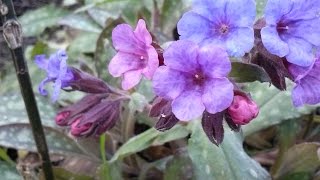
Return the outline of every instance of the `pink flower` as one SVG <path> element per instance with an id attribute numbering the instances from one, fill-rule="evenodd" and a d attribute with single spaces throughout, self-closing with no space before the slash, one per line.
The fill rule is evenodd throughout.
<path id="1" fill-rule="evenodd" d="M 252 119 L 256 118 L 259 112 L 259 108 L 257 104 L 247 95 L 245 93 L 239 92 L 235 92 L 234 100 L 233 101 L 231 105 L 228 109 L 228 113 L 235 124 L 244 125 L 249 123 Z"/>
<path id="2" fill-rule="evenodd" d="M 158 55 L 155 49 L 152 45 L 152 39 L 151 35 L 148 31 L 144 20 L 140 19 L 134 32 L 131 27 L 127 24 L 120 24 L 113 30 L 112 35 L 113 45 L 118 52 L 113 58 L 110 63 L 108 67 L 110 74 L 115 77 L 122 77 L 122 88 L 125 90 L 131 89 L 139 83 L 143 74 L 147 79 L 151 80 L 155 71 L 159 67 Z"/>

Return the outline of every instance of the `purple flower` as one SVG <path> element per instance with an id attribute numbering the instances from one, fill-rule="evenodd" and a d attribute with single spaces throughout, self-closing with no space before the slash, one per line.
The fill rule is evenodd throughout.
<path id="1" fill-rule="evenodd" d="M 253 28 L 256 12 L 255 0 L 241 0 L 243 1 L 235 0 L 193 0 L 193 10 L 185 13 L 178 23 L 178 33 L 181 35 L 179 39 L 187 39 L 193 41 L 202 45 L 213 44 L 221 46 L 225 48 L 230 56 L 240 57 L 251 50 L 254 44 L 254 33 Z"/>
<path id="2" fill-rule="evenodd" d="M 113 30 L 112 35 L 113 45 L 118 52 L 113 58 L 108 66 L 109 72 L 112 76 L 117 77 L 122 76 L 122 88 L 126 90 L 130 89 L 137 85 L 140 81 L 143 75 L 148 79 L 152 79 L 154 73 L 158 66 L 159 66 L 158 55 L 155 49 L 151 44 L 152 42 L 152 38 L 146 27 L 145 20 L 140 19 L 134 32 L 131 27 L 127 24 L 123 24 L 119 25 Z"/>
<path id="3" fill-rule="evenodd" d="M 288 68 L 290 73 L 293 75 L 296 84 L 292 92 L 292 98 L 294 106 L 298 107 L 303 105 L 305 104 L 309 104 L 313 105 L 319 103 L 320 103 L 320 75 L 319 77 L 320 71 L 320 52 L 318 52 L 317 58 L 311 66 L 307 67 L 301 67 L 293 64 L 289 64 Z"/>
<path id="4" fill-rule="evenodd" d="M 181 40 L 171 44 L 164 52 L 164 64 L 167 66 L 162 66 L 158 68 L 153 78 L 153 86 L 154 90 L 157 95 L 166 99 L 172 100 L 172 112 L 179 120 L 188 121 L 201 116 L 204 111 L 205 110 L 213 114 L 223 111 L 229 107 L 233 99 L 233 84 L 228 80 L 227 76 L 231 69 L 231 64 L 228 58 L 228 54 L 224 49 L 210 45 L 200 47 L 192 41 Z"/>
<path id="5" fill-rule="evenodd" d="M 265 13 L 265 17 L 267 25 L 262 29 L 261 34 L 263 44 L 269 52 L 280 57 L 285 57 L 289 62 L 297 65 L 306 67 L 312 65 L 314 58 L 313 50 L 315 46 L 320 46 L 320 4 L 318 0 L 269 0 L 266 6 Z"/>
<path id="6" fill-rule="evenodd" d="M 68 56 L 64 50 L 60 50 L 53 54 L 47 60 L 45 55 L 37 55 L 35 58 L 35 63 L 37 64 L 39 68 L 44 70 L 47 74 L 47 77 L 41 82 L 39 86 L 39 90 L 40 94 L 46 96 L 47 92 L 44 88 L 45 85 L 50 82 L 54 82 L 54 91 L 52 97 L 52 101 L 56 101 L 59 95 L 60 89 L 69 86 L 69 84 L 73 79 L 74 78 L 73 73 L 72 73 L 70 68 L 68 68 L 67 63 Z"/>

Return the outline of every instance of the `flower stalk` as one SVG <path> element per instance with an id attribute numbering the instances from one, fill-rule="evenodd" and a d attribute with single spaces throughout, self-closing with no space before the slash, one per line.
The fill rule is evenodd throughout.
<path id="1" fill-rule="evenodd" d="M 12 57 L 14 64 L 21 91 L 30 123 L 37 148 L 42 160 L 42 164 L 44 175 L 46 180 L 50 180 L 53 179 L 53 173 L 47 145 L 42 125 L 34 94 L 32 88 L 30 77 L 27 66 L 25 62 L 24 56 L 24 52 L 22 48 L 22 33 L 21 26 L 17 20 L 14 9 L 12 0 L 0 0 L 0 5 L 1 9 L 7 9 L 1 12 L 1 19 L 3 26 L 3 34 L 8 45 L 11 51 Z"/>

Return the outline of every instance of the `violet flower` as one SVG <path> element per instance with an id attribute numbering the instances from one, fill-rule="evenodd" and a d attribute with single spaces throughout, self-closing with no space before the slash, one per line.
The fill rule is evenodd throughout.
<path id="1" fill-rule="evenodd" d="M 97 94 L 104 93 L 112 93 L 115 91 L 102 80 L 87 73 L 77 69 L 73 67 L 69 67 L 66 62 L 68 58 L 67 54 L 64 50 L 60 50 L 55 53 L 51 55 L 47 60 L 45 55 L 37 55 L 35 58 L 35 62 L 38 66 L 38 67 L 46 72 L 47 76 L 39 85 L 39 91 L 41 95 L 46 96 L 48 92 L 44 88 L 46 84 L 50 82 L 54 82 L 54 91 L 52 97 L 52 101 L 55 102 L 59 96 L 60 90 L 70 86 L 70 91 L 76 90 L 88 93 L 93 93 Z"/>
<path id="2" fill-rule="evenodd" d="M 122 77 L 122 88 L 125 90 L 131 89 L 139 83 L 143 74 L 148 80 L 152 79 L 153 75 L 159 64 L 157 51 L 155 49 L 152 45 L 152 39 L 151 35 L 148 31 L 144 20 L 140 19 L 134 32 L 131 27 L 127 24 L 120 24 L 113 30 L 112 35 L 113 45 L 118 52 L 113 58 L 110 63 L 108 67 L 109 72 L 112 76 L 117 77 Z"/>
<path id="3" fill-rule="evenodd" d="M 313 64 L 311 66 L 307 67 L 301 67 L 293 64 L 289 64 L 288 68 L 290 73 L 291 73 L 294 78 L 294 81 L 296 84 L 292 92 L 292 99 L 294 106 L 298 107 L 303 105 L 306 104 L 314 105 L 320 103 L 320 75 L 319 77 L 320 71 L 320 53 L 319 51 L 316 57 L 317 57 Z"/>
<path id="4" fill-rule="evenodd" d="M 187 39 L 193 41 L 202 45 L 213 44 L 221 46 L 225 48 L 230 56 L 240 57 L 251 50 L 254 44 L 254 33 L 253 28 L 256 12 L 255 0 L 244 0 L 240 1 L 230 0 L 193 0 L 193 10 L 185 13 L 178 23 L 178 32 L 180 35 L 180 39 Z"/>
<path id="5" fill-rule="evenodd" d="M 46 71 L 47 77 L 41 82 L 39 86 L 39 90 L 40 94 L 46 96 L 47 92 L 44 88 L 45 85 L 50 82 L 54 82 L 54 89 L 52 97 L 52 101 L 56 101 L 59 95 L 60 89 L 66 87 L 68 87 L 70 82 L 72 81 L 74 77 L 72 72 L 70 68 L 68 68 L 67 63 L 68 56 L 64 50 L 60 50 L 53 54 L 47 60 L 45 55 L 37 55 L 35 58 L 35 62 L 38 66 L 42 70 Z"/>
<path id="6" fill-rule="evenodd" d="M 223 111 L 229 107 L 233 99 L 233 84 L 228 80 L 227 76 L 231 69 L 231 63 L 229 60 L 227 52 L 224 49 L 210 45 L 200 47 L 192 41 L 185 40 L 181 40 L 171 44 L 164 52 L 164 64 L 167 66 L 162 66 L 158 68 L 153 78 L 153 88 L 156 94 L 159 96 L 172 101 L 172 112 L 180 121 L 188 121 L 200 117 L 205 110 L 213 114 Z"/>
<path id="7" fill-rule="evenodd" d="M 312 65 L 314 58 L 313 50 L 315 46 L 320 46 L 320 4 L 318 0 L 287 0 L 283 1 L 277 0 L 268 0 L 265 11 L 265 18 L 267 25 L 262 29 L 261 34 L 263 44 L 269 52 L 280 57 L 286 57 L 287 61 L 297 65 L 306 67 Z"/>

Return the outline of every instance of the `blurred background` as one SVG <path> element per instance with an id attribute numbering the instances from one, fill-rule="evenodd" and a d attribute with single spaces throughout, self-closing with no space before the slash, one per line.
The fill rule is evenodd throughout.
<path id="1" fill-rule="evenodd" d="M 61 108 L 79 100 L 85 94 L 77 92 L 62 92 L 59 101 L 53 105 L 48 97 L 39 97 L 37 86 L 45 76 L 34 64 L 34 56 L 38 54 L 49 54 L 59 49 L 66 49 L 69 56 L 68 63 L 89 73 L 99 77 L 115 87 L 119 87 L 119 79 L 111 78 L 106 68 L 108 63 L 115 53 L 110 39 L 112 30 L 118 23 L 127 23 L 134 27 L 139 18 L 145 19 L 149 30 L 164 48 L 168 42 L 178 39 L 176 25 L 179 19 L 190 7 L 191 0 L 14 0 L 15 10 L 23 28 L 25 56 L 27 61 L 43 123 L 56 179 L 184 179 L 270 179 L 269 173 L 273 179 L 307 180 L 311 179 L 320 180 L 320 153 L 319 149 L 320 131 L 320 109 L 315 106 L 296 109 L 291 105 L 290 90 L 294 84 L 288 82 L 288 91 L 282 92 L 267 83 L 258 83 L 244 84 L 245 89 L 251 92 L 253 99 L 259 103 L 261 109 L 258 118 L 248 125 L 243 127 L 239 135 L 227 129 L 223 145 L 219 147 L 214 146 L 194 123 L 179 125 L 163 134 L 152 128 L 157 120 L 147 117 L 146 107 L 154 97 L 150 82 L 144 80 L 132 95 L 133 99 L 123 110 L 123 116 L 114 129 L 107 133 L 106 142 L 106 156 L 110 163 L 102 162 L 99 138 L 74 138 L 69 135 L 68 130 L 57 126 L 54 121 L 55 114 Z M 41 179 L 41 162 L 37 153 L 24 107 L 9 50 L 2 36 L 0 37 L 0 179 Z M 257 0 L 257 14 L 261 17 L 266 0 Z"/>

